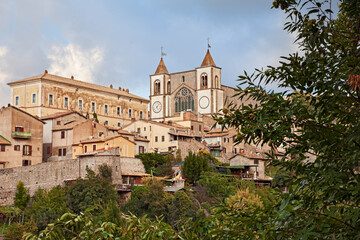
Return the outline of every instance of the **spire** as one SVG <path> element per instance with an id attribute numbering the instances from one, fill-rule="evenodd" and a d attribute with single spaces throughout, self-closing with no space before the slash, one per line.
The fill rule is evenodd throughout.
<path id="1" fill-rule="evenodd" d="M 159 74 L 164 73 L 169 74 L 164 62 L 162 56 L 161 59 L 157 68 L 155 74 Z"/>
<path id="2" fill-rule="evenodd" d="M 201 65 L 201 67 L 210 66 L 216 66 L 212 57 L 210 53 L 209 49 L 208 49 L 204 59 Z"/>

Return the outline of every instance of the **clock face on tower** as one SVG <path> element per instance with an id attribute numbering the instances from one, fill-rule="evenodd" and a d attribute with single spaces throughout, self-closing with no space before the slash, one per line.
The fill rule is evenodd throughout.
<path id="1" fill-rule="evenodd" d="M 154 113 L 159 113 L 161 111 L 162 105 L 159 101 L 157 101 L 153 103 L 152 109 Z"/>

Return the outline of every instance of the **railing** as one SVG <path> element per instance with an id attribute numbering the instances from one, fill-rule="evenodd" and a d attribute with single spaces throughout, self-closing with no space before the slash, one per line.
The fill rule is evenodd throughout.
<path id="1" fill-rule="evenodd" d="M 17 138 L 30 138 L 32 137 L 32 133 L 30 132 L 19 132 L 15 131 L 12 133 L 12 137 Z"/>

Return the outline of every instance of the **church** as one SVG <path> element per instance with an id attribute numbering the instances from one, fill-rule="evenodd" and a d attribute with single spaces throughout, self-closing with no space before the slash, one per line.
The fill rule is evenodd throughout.
<path id="1" fill-rule="evenodd" d="M 154 75 L 150 75 L 150 118 L 155 121 L 165 121 L 180 116 L 180 113 L 186 111 L 191 111 L 197 115 L 209 115 L 220 112 L 218 111 L 223 108 L 226 95 L 233 93 L 234 89 L 221 85 L 221 68 L 216 65 L 208 49 L 201 65 L 193 70 L 171 73 L 169 73 L 162 57 Z"/>

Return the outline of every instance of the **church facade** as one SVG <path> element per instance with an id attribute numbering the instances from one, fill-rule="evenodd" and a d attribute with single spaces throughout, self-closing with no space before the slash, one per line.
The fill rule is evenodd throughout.
<path id="1" fill-rule="evenodd" d="M 200 67 L 194 69 L 194 70 L 172 73 L 169 74 L 162 57 L 154 75 L 150 75 L 150 119 L 157 121 L 165 121 L 168 119 L 180 116 L 180 112 L 187 111 L 191 111 L 198 115 L 208 115 L 219 112 L 219 110 L 223 108 L 224 100 L 224 90 L 221 84 L 221 68 L 216 66 L 209 50 L 208 50 Z"/>

